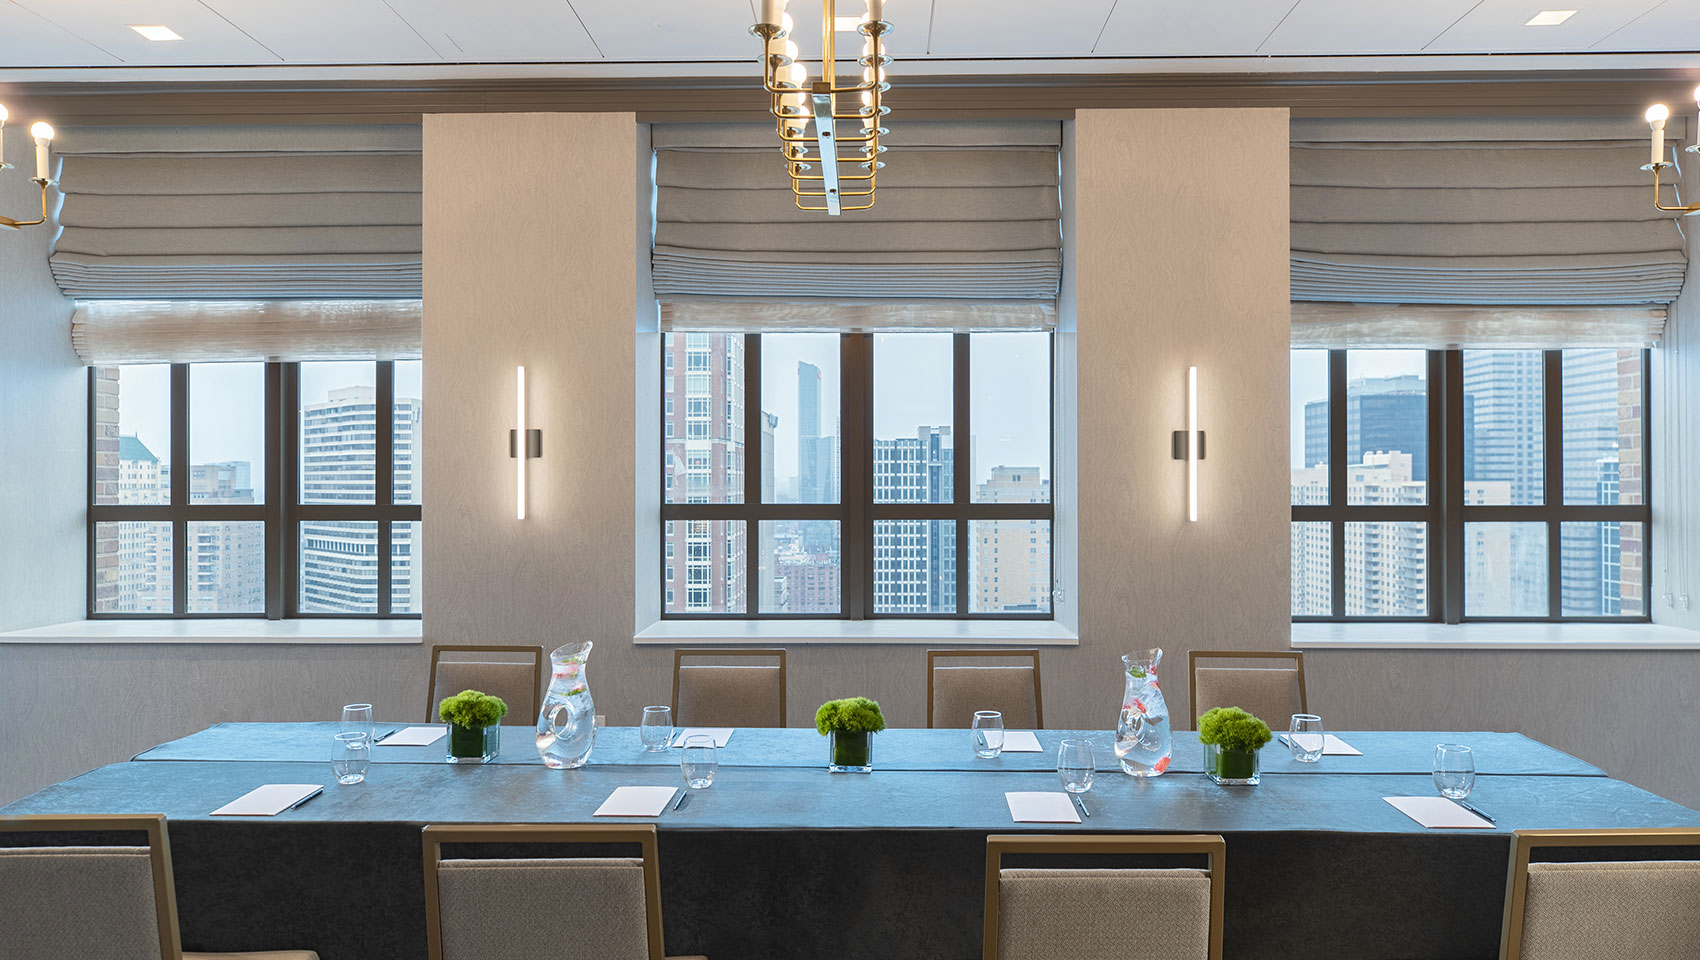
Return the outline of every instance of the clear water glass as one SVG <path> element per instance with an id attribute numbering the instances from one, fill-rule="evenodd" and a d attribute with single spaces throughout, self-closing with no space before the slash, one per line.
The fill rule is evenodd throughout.
<path id="1" fill-rule="evenodd" d="M 1095 776 L 1095 761 L 1092 747 L 1089 740 L 1070 738 L 1062 740 L 1058 751 L 1057 768 L 1059 780 L 1066 791 L 1072 794 L 1081 794 L 1089 791 Z"/>
<path id="2" fill-rule="evenodd" d="M 1294 761 L 1305 763 L 1314 763 L 1319 761 L 1323 755 L 1326 740 L 1324 728 L 1320 716 L 1307 714 L 1295 714 L 1291 716 L 1288 737 L 1288 744 Z"/>
<path id="3" fill-rule="evenodd" d="M 688 787 L 692 789 L 705 789 L 712 784 L 717 768 L 717 755 L 713 737 L 705 735 L 694 735 L 686 739 L 681 756 L 681 770 Z"/>
<path id="4" fill-rule="evenodd" d="M 1473 790 L 1475 779 L 1475 768 L 1472 749 L 1468 746 L 1459 744 L 1438 744 L 1436 750 L 1433 772 L 1434 783 L 1442 796 L 1450 799 L 1459 800 L 1467 798 Z"/>
<path id="5" fill-rule="evenodd" d="M 645 706 L 643 713 L 641 731 L 642 742 L 647 752 L 660 752 L 666 749 L 673 736 L 674 730 L 669 706 Z"/>
<path id="6" fill-rule="evenodd" d="M 368 772 L 371 752 L 371 740 L 367 733 L 359 732 L 346 732 L 334 735 L 331 762 L 335 778 L 339 784 L 355 784 L 363 782 Z"/>
<path id="7" fill-rule="evenodd" d="M 364 733 L 370 743 L 375 736 L 373 706 L 367 702 L 343 705 L 339 731 L 347 733 Z"/>
<path id="8" fill-rule="evenodd" d="M 974 752 L 976 757 L 984 759 L 995 758 L 1001 754 L 1004 743 L 1004 727 L 1002 714 L 997 711 L 976 711 L 972 723 L 972 732 Z"/>

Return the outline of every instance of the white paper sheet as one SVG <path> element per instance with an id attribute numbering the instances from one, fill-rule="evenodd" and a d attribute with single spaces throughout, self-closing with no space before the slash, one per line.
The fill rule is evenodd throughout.
<path id="1" fill-rule="evenodd" d="M 291 807 L 305 798 L 323 789 L 323 784 L 268 784 L 260 786 L 212 812 L 212 816 L 273 816 Z"/>
<path id="2" fill-rule="evenodd" d="M 600 817 L 655 817 L 661 814 L 677 793 L 678 788 L 651 786 L 623 786 L 615 789 L 593 815 Z"/>
<path id="3" fill-rule="evenodd" d="M 1080 817 L 1068 794 L 1061 792 L 1006 792 L 1005 796 L 1013 822 L 1064 823 L 1082 823 Z"/>
<path id="4" fill-rule="evenodd" d="M 688 737 L 693 736 L 713 736 L 715 748 L 724 748 L 735 728 L 684 728 L 677 733 L 671 743 L 672 747 L 683 747 Z"/>
<path id="5" fill-rule="evenodd" d="M 1043 750 L 1035 734 L 1031 731 L 1006 731 L 1004 737 L 1003 752 L 1042 752 Z"/>
<path id="6" fill-rule="evenodd" d="M 436 742 L 445 736 L 447 728 L 443 726 L 409 726 L 399 730 L 373 745 L 378 747 L 401 746 L 426 746 Z"/>
<path id="7" fill-rule="evenodd" d="M 1449 829 L 1493 829 L 1494 825 L 1459 806 L 1450 799 L 1436 796 L 1422 797 L 1387 797 L 1383 799 L 1400 811 L 1426 828 Z"/>
<path id="8" fill-rule="evenodd" d="M 1362 752 L 1341 740 L 1333 734 L 1324 734 L 1324 744 L 1323 755 L 1328 756 L 1342 755 L 1361 756 Z M 1301 742 L 1304 742 L 1306 737 L 1310 737 L 1308 744 L 1314 744 L 1314 734 L 1300 734 Z M 1293 735 L 1289 733 L 1280 735 L 1283 743 L 1289 743 Z"/>

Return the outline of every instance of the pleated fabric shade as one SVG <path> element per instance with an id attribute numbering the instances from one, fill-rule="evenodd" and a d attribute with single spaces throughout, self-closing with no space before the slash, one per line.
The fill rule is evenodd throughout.
<path id="1" fill-rule="evenodd" d="M 1646 126 L 1635 121 L 1544 118 L 1526 120 L 1405 118 L 1397 120 L 1300 119 L 1292 122 L 1291 183 L 1291 268 L 1292 300 L 1497 305 L 1670 303 L 1682 290 L 1687 261 L 1682 234 L 1674 217 L 1653 208 L 1649 174 L 1638 168 L 1647 161 Z M 1688 136 L 1687 126 L 1673 119 L 1668 133 L 1675 150 Z M 1663 199 L 1675 201 L 1674 187 Z"/>
<path id="2" fill-rule="evenodd" d="M 820 302 L 872 305 L 911 301 L 936 302 L 940 322 L 947 322 L 951 301 L 982 301 L 982 318 L 1000 314 L 983 302 L 1024 303 L 1010 312 L 1030 319 L 1041 314 L 1030 305 L 1056 301 L 1061 272 L 1059 157 L 1062 124 L 1056 121 L 906 122 L 891 135 L 874 207 L 836 217 L 796 209 L 773 127 L 763 124 L 656 124 L 651 131 L 655 150 L 656 218 L 651 270 L 656 293 L 670 313 L 691 315 L 691 301 Z"/>
<path id="3" fill-rule="evenodd" d="M 422 300 L 141 301 L 80 300 L 72 316 L 71 337 L 74 350 L 86 365 L 227 361 L 303 361 L 357 359 L 418 359 L 422 352 Z"/>
<path id="4" fill-rule="evenodd" d="M 422 272 L 420 127 L 398 126 L 76 127 L 65 129 L 53 146 L 62 163 L 59 184 L 64 197 L 51 267 L 65 294 L 80 299 L 150 300 L 420 298 Z"/>

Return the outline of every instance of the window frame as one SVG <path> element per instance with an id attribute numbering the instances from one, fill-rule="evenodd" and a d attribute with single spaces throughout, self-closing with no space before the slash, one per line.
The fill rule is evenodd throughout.
<path id="1" fill-rule="evenodd" d="M 170 363 L 170 461 L 173 466 L 169 504 L 96 504 L 97 365 L 88 369 L 86 618 L 92 620 L 287 619 L 422 619 L 422 613 L 393 611 L 393 524 L 422 521 L 422 503 L 395 504 L 395 401 L 393 360 L 378 360 L 375 364 L 374 502 L 370 504 L 301 504 L 301 436 L 299 363 L 266 361 L 264 381 L 264 504 L 190 504 L 190 363 Z M 377 521 L 377 612 L 368 613 L 305 611 L 301 610 L 300 523 L 313 520 Z M 244 521 L 264 523 L 266 608 L 257 612 L 189 612 L 188 605 L 187 527 L 191 522 Z M 172 529 L 172 612 L 101 612 L 96 609 L 96 530 L 99 523 L 128 521 L 170 522 Z M 416 472 L 423 464 L 415 457 Z"/>
<path id="2" fill-rule="evenodd" d="M 1290 523 L 1326 522 L 1330 533 L 1331 615 L 1291 615 L 1293 623 L 1376 623 L 1423 622 L 1451 624 L 1492 622 L 1637 624 L 1651 622 L 1652 512 L 1651 351 L 1641 347 L 1641 504 L 1564 504 L 1564 448 L 1563 349 L 1547 349 L 1542 352 L 1543 502 L 1537 505 L 1466 505 L 1463 349 L 1427 350 L 1427 457 L 1426 504 L 1405 506 L 1348 505 L 1348 349 L 1328 349 L 1328 505 L 1291 505 Z M 1345 610 L 1345 524 L 1362 522 L 1424 522 L 1428 539 L 1428 611 L 1422 616 L 1346 615 Z M 1542 617 L 1466 615 L 1466 524 L 1483 522 L 1543 523 L 1547 532 L 1548 613 Z M 1616 523 L 1634 522 L 1642 524 L 1643 612 L 1637 616 L 1564 616 L 1562 524 L 1569 522 Z"/>
<path id="3" fill-rule="evenodd" d="M 745 612 L 667 611 L 664 559 L 656 567 L 662 620 L 934 620 L 1053 621 L 1056 616 L 1055 513 L 1056 466 L 1056 345 L 1054 332 L 1044 331 L 1050 340 L 1047 380 L 1049 439 L 1047 455 L 1053 496 L 1043 504 L 973 503 L 974 477 L 954 463 L 957 439 L 972 436 L 971 333 L 955 332 L 952 339 L 953 439 L 952 500 L 944 503 L 879 503 L 874 501 L 874 332 L 839 332 L 841 490 L 838 504 L 761 503 L 762 423 L 762 333 L 744 333 L 743 368 L 743 503 L 668 503 L 667 474 L 667 417 L 662 413 L 660 476 L 656 480 L 661 508 L 661 556 L 666 554 L 668 524 L 674 521 L 742 521 L 745 525 Z M 763 613 L 753 586 L 759 582 L 761 521 L 826 520 L 840 523 L 839 612 Z M 973 588 L 968 571 L 971 522 L 979 520 L 1041 520 L 1050 523 L 1053 557 L 1050 567 L 1050 603 L 1047 612 L 970 612 Z M 955 524 L 956 566 L 954 612 L 875 612 L 874 604 L 876 520 L 928 520 L 951 521 Z M 671 355 L 670 336 L 681 331 L 664 332 L 661 342 L 662 397 L 673 391 L 665 359 Z"/>

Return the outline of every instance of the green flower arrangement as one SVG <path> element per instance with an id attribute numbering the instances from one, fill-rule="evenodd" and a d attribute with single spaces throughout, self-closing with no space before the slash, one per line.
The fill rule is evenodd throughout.
<path id="1" fill-rule="evenodd" d="M 440 702 L 438 712 L 441 720 L 454 726 L 466 728 L 481 728 L 497 724 L 508 713 L 508 707 L 501 698 L 469 689 L 450 697 L 445 698 Z"/>
<path id="2" fill-rule="evenodd" d="M 829 701 L 821 705 L 816 714 L 816 728 L 822 736 L 830 736 L 830 769 L 837 771 L 866 772 L 871 771 L 872 735 L 884 730 L 886 726 L 879 703 L 864 697 L 854 697 Z"/>
<path id="3" fill-rule="evenodd" d="M 1239 707 L 1214 708 L 1198 718 L 1198 739 L 1205 748 L 1206 771 L 1218 781 L 1253 783 L 1258 781 L 1258 750 L 1271 741 L 1272 735 L 1266 723 Z"/>

